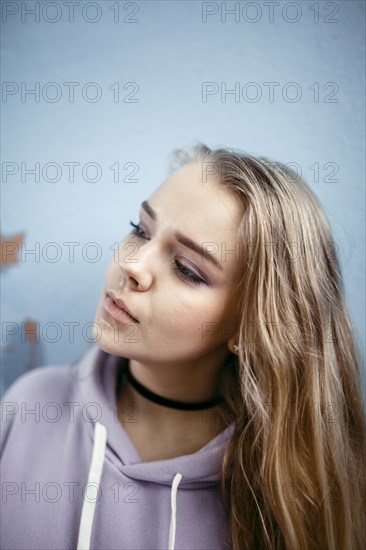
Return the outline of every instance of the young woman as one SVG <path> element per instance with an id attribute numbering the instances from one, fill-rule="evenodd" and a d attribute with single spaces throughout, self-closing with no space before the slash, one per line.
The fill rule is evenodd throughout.
<path id="1" fill-rule="evenodd" d="M 332 248 L 332 236 L 322 208 L 306 183 L 283 165 L 227 149 L 212 150 L 200 144 L 190 153 L 178 154 L 178 168 L 141 205 L 139 221 L 131 221 L 132 231 L 122 240 L 110 265 L 97 309 L 93 337 L 97 343 L 71 368 L 47 367 L 21 376 L 3 397 L 2 492 L 2 548 L 24 549 L 224 549 L 353 550 L 365 548 L 365 441 L 366 425 L 360 388 L 359 357 L 344 300 L 338 259 Z"/>

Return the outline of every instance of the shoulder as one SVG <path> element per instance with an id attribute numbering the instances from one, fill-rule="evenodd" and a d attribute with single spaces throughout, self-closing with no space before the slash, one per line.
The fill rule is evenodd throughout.
<path id="1" fill-rule="evenodd" d="M 28 372 L 23 374 L 6 390 L 1 399 L 2 402 L 11 401 L 25 401 L 29 400 L 34 401 L 47 402 L 70 397 L 71 392 L 77 391 L 77 382 L 81 381 L 91 376 L 97 362 L 98 356 L 101 352 L 100 348 L 95 345 L 73 361 L 69 363 L 49 365 L 36 368 Z"/>
<path id="2" fill-rule="evenodd" d="M 84 370 L 79 368 L 83 365 L 89 367 L 91 358 L 97 353 L 95 349 L 69 364 L 49 365 L 37 368 L 21 375 L 5 392 L 1 399 L 0 432 L 0 440 L 1 454 L 5 453 L 5 447 L 9 448 L 9 442 L 15 441 L 16 446 L 20 440 L 34 443 L 35 439 L 46 428 L 53 427 L 53 433 L 57 423 L 57 430 L 63 430 L 69 423 L 70 406 L 73 407 L 77 402 L 80 392 L 80 386 L 79 381 L 83 379 Z M 75 410 L 70 408 L 73 415 Z"/>
<path id="3" fill-rule="evenodd" d="M 1 402 L 0 444 L 2 457 L 6 450 L 10 449 L 12 439 L 17 446 L 19 441 L 34 441 L 36 433 L 45 417 L 45 407 L 49 407 L 53 403 L 58 409 L 63 401 L 68 401 L 67 397 L 70 393 L 70 370 L 66 364 L 58 366 L 52 366 L 38 367 L 33 370 L 22 375 L 9 387 L 2 397 Z M 31 431 L 29 425 L 33 426 Z"/>
<path id="4" fill-rule="evenodd" d="M 2 397 L 2 403 L 10 402 L 14 402 L 33 400 L 49 401 L 55 397 L 59 398 L 61 395 L 69 390 L 72 380 L 72 372 L 69 365 L 55 365 L 51 366 L 38 367 L 33 370 L 22 375 L 9 387 Z"/>

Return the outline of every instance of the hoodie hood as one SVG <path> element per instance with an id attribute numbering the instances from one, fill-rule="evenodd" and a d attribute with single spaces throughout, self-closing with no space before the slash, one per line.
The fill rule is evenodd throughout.
<path id="1" fill-rule="evenodd" d="M 169 550 L 174 550 L 176 525 L 179 520 L 179 500 L 177 496 L 178 490 L 187 490 L 208 488 L 219 484 L 222 463 L 226 447 L 234 431 L 233 423 L 195 453 L 167 459 L 143 462 L 123 426 L 118 420 L 117 407 L 116 385 L 118 370 L 123 367 L 128 360 L 108 353 L 95 345 L 77 362 L 70 367 L 73 376 L 79 388 L 78 395 L 82 399 L 85 412 L 89 420 L 87 424 L 93 447 L 87 483 L 100 484 L 106 452 L 121 473 L 129 478 L 170 487 L 171 509 L 169 536 Z M 81 517 L 77 550 L 86 550 L 90 548 L 91 535 L 95 510 L 98 505 L 97 501 L 90 502 L 84 500 Z"/>

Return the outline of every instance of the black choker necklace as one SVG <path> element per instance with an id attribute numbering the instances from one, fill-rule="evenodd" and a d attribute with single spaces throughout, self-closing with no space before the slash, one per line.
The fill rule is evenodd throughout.
<path id="1" fill-rule="evenodd" d="M 214 399 L 199 403 L 188 403 L 174 400 L 163 397 L 151 391 L 137 381 L 133 376 L 129 368 L 129 361 L 127 360 L 123 369 L 121 369 L 120 373 L 125 372 L 127 379 L 134 388 L 137 391 L 146 398 L 161 405 L 172 408 L 183 410 L 197 410 L 209 408 L 222 404 L 226 400 L 221 396 Z"/>

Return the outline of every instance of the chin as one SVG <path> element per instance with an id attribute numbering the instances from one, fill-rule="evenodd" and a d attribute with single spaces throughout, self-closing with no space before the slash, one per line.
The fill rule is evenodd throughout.
<path id="1" fill-rule="evenodd" d="M 130 353 L 129 353 L 131 345 L 124 345 L 123 341 L 123 337 L 120 343 L 115 335 L 115 331 L 107 328 L 102 328 L 104 325 L 100 325 L 100 321 L 96 322 L 98 325 L 97 330 L 93 325 L 93 338 L 98 346 L 106 352 L 110 354 L 115 355 L 122 357 L 130 358 Z M 94 330 L 100 334 L 94 336 Z"/>

